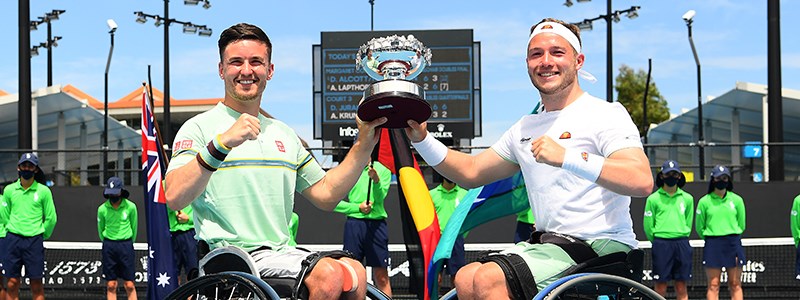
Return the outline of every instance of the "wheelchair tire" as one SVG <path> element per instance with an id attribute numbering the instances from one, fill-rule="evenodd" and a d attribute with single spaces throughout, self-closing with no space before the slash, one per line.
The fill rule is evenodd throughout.
<path id="1" fill-rule="evenodd" d="M 187 282 L 168 295 L 165 299 L 170 300 L 203 299 L 213 300 L 214 299 L 242 299 L 265 300 L 276 300 L 280 299 L 275 291 L 261 279 L 247 273 L 230 271 L 232 272 L 224 272 L 202 276 Z"/>
<path id="2" fill-rule="evenodd" d="M 375 286 L 371 284 L 367 283 L 366 295 L 366 299 L 379 300 L 390 300 L 391 298 Z"/>
<path id="3" fill-rule="evenodd" d="M 635 281 L 622 277 L 612 275 L 595 273 L 582 273 L 568 276 L 560 279 L 550 285 L 538 293 L 533 300 L 568 299 L 599 299 L 597 297 L 608 296 L 608 299 L 640 299 L 663 300 L 664 298 L 648 287 Z"/>

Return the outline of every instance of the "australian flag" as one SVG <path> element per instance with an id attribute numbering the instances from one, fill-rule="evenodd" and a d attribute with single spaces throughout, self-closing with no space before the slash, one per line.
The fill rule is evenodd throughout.
<path id="1" fill-rule="evenodd" d="M 164 156 L 155 126 L 153 113 L 148 101 L 146 91 L 143 90 L 142 107 L 142 175 L 144 184 L 145 207 L 147 226 L 148 254 L 147 267 L 147 280 L 148 284 L 147 295 L 148 300 L 162 300 L 177 287 L 177 279 L 173 259 L 173 253 L 171 247 L 171 238 L 167 216 L 166 200 L 162 180 L 166 169 Z"/>

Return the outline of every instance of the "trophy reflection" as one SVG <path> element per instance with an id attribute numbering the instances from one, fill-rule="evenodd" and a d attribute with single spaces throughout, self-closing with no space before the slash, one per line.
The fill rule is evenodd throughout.
<path id="1" fill-rule="evenodd" d="M 364 70 L 369 76 L 378 81 L 369 85 L 364 92 L 364 96 L 359 104 L 357 112 L 359 119 L 369 121 L 382 117 L 387 117 L 388 121 L 380 127 L 393 128 L 407 128 L 407 120 L 412 119 L 420 123 L 429 119 L 431 115 L 431 107 L 424 99 L 424 91 L 422 87 L 410 81 L 418 76 L 430 62 L 432 56 L 431 51 L 412 35 L 404 36 L 393 35 L 385 37 L 374 38 L 360 47 L 356 57 L 356 68 Z"/>

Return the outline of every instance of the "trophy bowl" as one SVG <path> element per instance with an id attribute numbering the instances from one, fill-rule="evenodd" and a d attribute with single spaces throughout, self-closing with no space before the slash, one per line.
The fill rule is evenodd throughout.
<path id="1" fill-rule="evenodd" d="M 360 119 L 368 122 L 381 117 L 387 117 L 387 122 L 380 126 L 387 128 L 403 128 L 408 127 L 407 120 L 411 119 L 421 123 L 429 119 L 431 115 L 431 107 L 424 99 L 424 92 L 423 88 L 411 81 L 419 75 L 426 66 L 430 64 L 431 56 L 431 51 L 411 35 L 405 36 L 392 35 L 386 37 L 374 38 L 367 43 L 361 46 L 356 57 L 356 68 L 363 70 L 371 77 L 380 81 L 370 84 L 366 89 L 357 109 L 357 114 Z"/>

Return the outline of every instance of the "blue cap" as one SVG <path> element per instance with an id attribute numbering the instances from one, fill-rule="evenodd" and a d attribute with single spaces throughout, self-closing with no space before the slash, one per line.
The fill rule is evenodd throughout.
<path id="1" fill-rule="evenodd" d="M 666 174 L 670 172 L 675 171 L 679 173 L 681 173 L 680 167 L 677 161 L 672 160 L 668 160 L 666 161 L 665 161 L 661 168 L 661 172 L 662 174 Z"/>
<path id="2" fill-rule="evenodd" d="M 721 177 L 719 176 L 726 175 L 731 176 L 731 173 L 728 167 L 720 165 L 716 165 L 712 170 L 711 175 L 711 177 L 716 178 Z"/>
<path id="3" fill-rule="evenodd" d="M 104 190 L 104 195 L 118 195 L 122 193 L 123 187 L 123 183 L 121 179 L 117 177 L 112 177 L 108 180 L 106 188 Z"/>
<path id="4" fill-rule="evenodd" d="M 23 164 L 25 162 L 29 162 L 38 167 L 39 163 L 38 158 L 35 153 L 24 153 L 20 158 L 18 164 L 19 165 Z"/>

